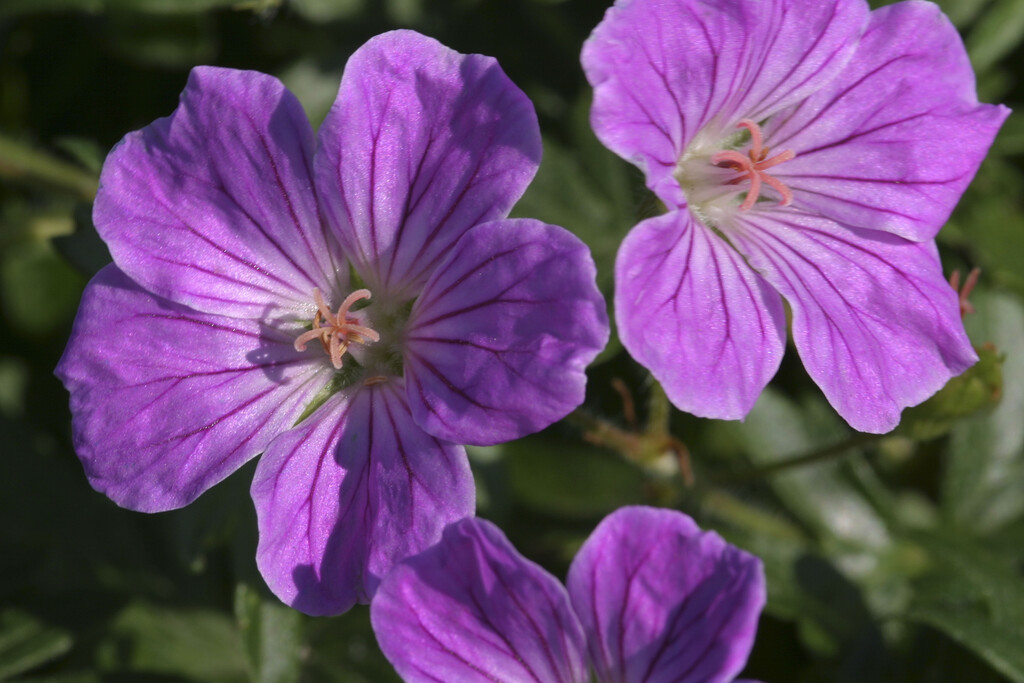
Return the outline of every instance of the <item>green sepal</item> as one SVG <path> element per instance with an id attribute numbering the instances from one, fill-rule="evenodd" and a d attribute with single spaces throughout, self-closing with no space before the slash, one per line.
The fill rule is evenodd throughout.
<path id="1" fill-rule="evenodd" d="M 297 426 L 335 394 L 349 387 L 365 377 L 365 369 L 352 357 L 347 355 L 343 367 L 332 374 L 331 378 L 305 408 L 293 426 Z"/>
<path id="2" fill-rule="evenodd" d="M 975 349 L 980 360 L 961 375 L 954 377 L 938 392 L 924 403 L 907 409 L 903 414 L 901 422 L 895 433 L 919 441 L 934 439 L 949 432 L 961 418 L 994 408 L 1000 401 L 1003 391 L 1003 365 L 1006 355 L 999 352 L 994 345 L 987 344 Z"/>

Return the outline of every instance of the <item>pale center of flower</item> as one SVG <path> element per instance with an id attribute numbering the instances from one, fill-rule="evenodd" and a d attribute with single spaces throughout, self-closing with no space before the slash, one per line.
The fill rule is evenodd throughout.
<path id="1" fill-rule="evenodd" d="M 746 156 L 735 150 L 722 151 L 712 155 L 709 160 L 713 165 L 734 170 L 736 174 L 727 184 L 738 184 L 749 180 L 750 184 L 746 197 L 740 206 L 740 211 L 746 211 L 756 202 L 763 184 L 769 185 L 781 195 L 780 206 L 787 206 L 792 203 L 793 193 L 789 188 L 776 178 L 763 171 L 795 158 L 795 153 L 791 150 L 784 150 L 769 158 L 769 148 L 763 146 L 763 140 L 760 128 L 757 123 L 749 119 L 742 119 L 737 126 L 746 128 L 751 134 L 751 145 Z"/>
<path id="2" fill-rule="evenodd" d="M 736 149 L 720 149 L 729 145 L 730 140 L 713 142 L 699 136 L 678 164 L 674 176 L 686 194 L 689 204 L 700 213 L 714 215 L 723 209 L 722 199 L 746 190 L 746 196 L 738 208 L 742 211 L 748 211 L 756 202 L 766 185 L 779 194 L 781 206 L 787 206 L 793 202 L 793 192 L 781 181 L 765 171 L 797 157 L 794 151 L 786 149 L 770 156 L 771 150 L 765 146 L 760 126 L 753 120 L 743 119 L 736 125 L 749 133 L 750 145 L 745 153 Z"/>
<path id="3" fill-rule="evenodd" d="M 312 322 L 312 328 L 297 337 L 293 345 L 297 351 L 304 351 L 308 343 L 315 339 L 319 339 L 326 353 L 330 356 L 333 366 L 337 369 L 341 369 L 343 365 L 342 358 L 353 342 L 365 345 L 380 341 L 379 333 L 361 322 L 358 318 L 353 317 L 350 312 L 353 305 L 360 300 L 371 298 L 371 292 L 366 289 L 360 289 L 353 292 L 343 301 L 337 312 L 333 314 L 325 302 L 318 288 L 313 288 L 313 294 L 317 309 Z"/>

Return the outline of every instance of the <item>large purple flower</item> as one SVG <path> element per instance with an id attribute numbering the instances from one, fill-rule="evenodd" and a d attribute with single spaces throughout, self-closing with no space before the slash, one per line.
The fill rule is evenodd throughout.
<path id="1" fill-rule="evenodd" d="M 859 431 L 884 432 L 897 425 L 902 408 L 919 403 L 977 360 L 959 319 L 957 296 L 943 279 L 933 239 L 977 169 L 1008 109 L 977 103 L 972 70 L 957 32 L 934 4 L 910 0 L 870 12 L 864 0 L 618 0 L 585 44 L 581 60 L 595 91 L 591 122 L 601 142 L 645 171 L 647 183 L 668 208 L 667 214 L 641 222 L 624 241 L 616 265 L 616 315 L 623 344 L 662 384 L 675 406 L 703 417 L 743 418 L 778 367 L 786 338 L 785 298 L 792 310 L 793 340 L 809 373 L 838 412 Z"/>
<path id="2" fill-rule="evenodd" d="M 504 217 L 537 170 L 541 141 L 533 106 L 490 57 L 460 54 L 414 32 L 398 31 L 373 38 L 350 58 L 334 105 L 316 140 L 300 104 L 276 79 L 260 73 L 196 67 L 173 115 L 127 136 L 106 159 L 94 213 L 95 221 L 115 260 L 89 284 L 58 374 L 71 392 L 75 446 L 93 486 L 122 506 L 147 512 L 181 507 L 262 451 L 252 488 L 260 534 L 257 562 L 269 585 L 283 600 L 308 613 L 336 613 L 370 597 L 393 562 L 436 543 L 445 524 L 474 513 L 474 487 L 462 443 L 491 444 L 541 429 L 571 411 L 583 398 L 586 365 L 607 341 L 607 321 L 587 247 L 560 227 Z"/>
<path id="3" fill-rule="evenodd" d="M 600 683 L 719 683 L 732 681 L 745 665 L 766 595 L 761 561 L 730 545 L 712 532 L 704 533 L 682 512 L 631 506 L 609 515 L 585 542 L 570 567 L 566 589 L 551 575 L 519 554 L 497 527 L 481 519 L 465 519 L 446 528 L 440 544 L 402 562 L 385 578 L 371 605 L 371 620 L 381 648 L 403 679 L 412 683 L 445 681 L 478 682 L 589 683 L 591 667 Z"/>

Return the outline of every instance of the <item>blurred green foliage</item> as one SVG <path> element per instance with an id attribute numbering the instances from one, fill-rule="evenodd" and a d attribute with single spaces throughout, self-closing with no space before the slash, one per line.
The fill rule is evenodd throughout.
<path id="1" fill-rule="evenodd" d="M 365 607 L 336 618 L 307 618 L 271 597 L 254 567 L 255 519 L 248 496 L 251 465 L 182 511 L 149 516 L 121 510 L 89 488 L 71 448 L 65 393 L 53 376 L 84 282 L 110 258 L 88 219 L 101 158 L 122 135 L 172 111 L 191 66 L 204 62 L 277 74 L 302 100 L 315 124 L 327 114 L 347 55 L 375 33 L 401 26 L 418 29 L 461 51 L 492 54 L 536 103 L 545 137 L 545 158 L 536 181 L 515 211 L 575 230 L 592 248 L 609 303 L 615 252 L 631 225 L 659 210 L 637 172 L 598 144 L 586 123 L 589 93 L 577 62 L 580 46 L 607 6 L 605 0 L 7 0 L 0 2 L 0 522 L 0 682 L 385 681 L 396 679 L 376 647 Z M 1014 113 L 939 242 L 948 269 L 983 268 L 966 326 L 984 361 L 926 405 L 908 412 L 905 426 L 882 438 L 854 434 L 835 416 L 791 352 L 777 378 L 744 423 L 711 422 L 664 410 L 647 376 L 614 341 L 592 369 L 587 403 L 573 418 L 519 442 L 471 452 L 482 514 L 499 523 L 524 553 L 562 576 L 576 549 L 600 518 L 622 503 L 674 505 L 765 560 L 770 601 L 746 675 L 770 682 L 1024 681 L 1024 114 Z M 963 33 L 978 75 L 980 98 L 1024 107 L 1024 2 L 1020 0 L 944 0 L 940 3 Z"/>

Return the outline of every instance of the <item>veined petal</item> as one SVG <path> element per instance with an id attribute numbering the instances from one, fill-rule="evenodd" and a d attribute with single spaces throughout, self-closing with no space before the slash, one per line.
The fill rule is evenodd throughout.
<path id="1" fill-rule="evenodd" d="M 393 31 L 373 38 L 353 54 L 345 69 L 338 96 L 321 129 L 316 162 L 318 190 L 333 224 L 338 227 L 346 252 L 372 291 L 382 288 L 390 295 L 413 295 L 458 238 L 475 224 L 506 216 L 535 174 L 541 155 L 539 127 L 531 101 L 506 76 L 492 57 L 459 54 L 434 40 L 411 31 Z"/>
<path id="2" fill-rule="evenodd" d="M 436 543 L 445 525 L 474 513 L 475 492 L 464 448 L 432 437 L 416 427 L 409 412 L 400 380 L 393 380 L 335 395 L 297 427 L 275 439 L 259 462 L 251 489 L 260 527 L 256 562 L 269 587 L 281 600 L 310 615 L 340 614 L 358 602 L 367 603 L 383 577 L 395 563 Z"/>
<path id="3" fill-rule="evenodd" d="M 978 360 L 961 323 L 957 294 L 943 277 L 934 242 L 912 242 L 883 232 L 846 229 L 828 220 L 792 210 L 766 208 L 743 215 L 734 240 L 753 266 L 791 303 L 793 339 L 806 368 L 838 413 L 855 429 L 882 434 L 897 426 L 903 408 L 920 403 Z"/>
<path id="4" fill-rule="evenodd" d="M 410 315 L 405 351 L 405 370 L 412 412 L 419 425 L 435 436 L 460 443 L 491 444 L 518 438 L 541 429 L 563 417 L 584 401 L 585 368 L 607 342 L 609 332 L 605 305 L 595 283 L 595 267 L 585 244 L 564 229 L 528 219 L 496 221 L 473 228 L 457 243 L 426 284 Z"/>
<path id="5" fill-rule="evenodd" d="M 1002 106 L 978 104 L 972 68 L 957 31 L 935 4 L 913 1 L 902 2 L 875 10 L 855 55 L 841 75 L 801 104 L 769 121 L 766 133 L 769 146 L 794 150 L 797 157 L 772 171 L 794 191 L 796 205 L 849 226 L 882 230 L 916 241 L 932 239 L 946 220 L 979 166 L 1009 110 Z"/>
<path id="6" fill-rule="evenodd" d="M 258 319 L 267 305 L 294 302 L 308 307 L 313 287 L 328 288 L 337 281 L 339 250 L 325 233 L 319 216 L 312 178 L 313 140 L 311 128 L 297 99 L 276 79 L 261 73 L 201 66 L 193 69 L 175 113 L 125 137 L 106 159 L 94 208 L 95 226 L 108 245 L 117 265 L 136 282 L 158 295 L 206 312 Z"/>
<path id="7" fill-rule="evenodd" d="M 757 120 L 798 101 L 830 80 L 849 58 L 867 18 L 867 5 L 861 0 L 765 0 L 757 3 L 743 0 L 618 0 L 584 45 L 582 59 L 584 70 L 595 91 L 591 122 L 595 132 L 605 145 L 646 172 L 648 186 L 670 207 L 683 206 L 684 198 L 671 173 L 698 132 L 712 123 L 707 135 L 722 137 L 731 134 L 740 118 Z"/>
<path id="8" fill-rule="evenodd" d="M 124 507 L 151 513 L 184 506 L 264 449 L 277 434 L 289 428 L 326 380 L 323 363 L 312 363 L 293 349 L 291 335 L 283 335 L 266 323 L 204 314 L 150 295 L 113 266 L 109 266 L 99 272 L 85 290 L 71 338 L 56 372 L 70 392 L 75 447 L 93 487 Z"/>
<path id="9" fill-rule="evenodd" d="M 761 561 L 724 541 L 714 532 L 702 532 L 690 518 L 680 512 L 644 507 L 627 507 L 610 514 L 585 542 L 570 567 L 567 584 L 572 604 L 582 623 L 598 680 L 628 683 L 730 683 L 743 668 L 754 640 L 758 619 L 767 595 Z"/>
<path id="10" fill-rule="evenodd" d="M 582 630 L 561 584 L 542 568 L 522 557 L 497 527 L 484 520 L 470 518 L 447 527 L 439 544 L 397 566 L 384 580 L 371 606 L 371 620 L 381 649 L 403 679 L 409 683 L 463 682 L 468 683 L 587 683 L 588 675 Z"/>
<path id="11" fill-rule="evenodd" d="M 641 222 L 625 239 L 617 257 L 615 311 L 620 338 L 632 357 L 651 371 L 676 407 L 699 416 L 723 419 L 742 419 L 777 369 L 783 355 L 786 325 L 781 299 L 724 240 L 694 220 L 687 211 L 676 211 Z"/>

